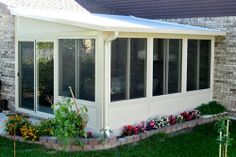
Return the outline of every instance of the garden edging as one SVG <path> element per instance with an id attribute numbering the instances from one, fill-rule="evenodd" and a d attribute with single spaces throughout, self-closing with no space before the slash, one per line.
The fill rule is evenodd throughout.
<path id="1" fill-rule="evenodd" d="M 88 139 L 82 138 L 78 140 L 82 141 L 83 145 L 70 144 L 64 149 L 67 151 L 86 151 L 99 150 L 103 150 L 117 147 L 123 145 L 127 144 L 134 143 L 147 138 L 155 134 L 163 132 L 168 134 L 196 127 L 196 126 L 208 123 L 215 121 L 228 114 L 229 113 L 225 112 L 223 113 L 217 114 L 207 118 L 200 117 L 200 118 L 178 124 L 172 125 L 162 128 L 154 130 L 148 131 L 135 135 L 118 138 L 115 136 L 110 137 L 106 139 L 94 138 L 90 138 Z M 63 150 L 63 146 L 60 143 L 56 137 L 53 137 L 43 136 L 39 138 L 39 141 L 26 141 L 21 138 L 23 137 L 15 136 L 9 136 L 7 135 L 3 137 L 5 137 L 9 139 L 15 140 L 17 141 L 43 145 L 47 148 L 50 149 L 59 150 Z"/>

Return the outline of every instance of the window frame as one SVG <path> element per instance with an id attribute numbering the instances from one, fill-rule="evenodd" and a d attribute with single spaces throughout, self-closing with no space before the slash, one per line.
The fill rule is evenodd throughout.
<path id="1" fill-rule="evenodd" d="M 95 51 L 95 68 L 95 79 L 94 96 L 94 101 L 87 100 L 76 98 L 74 99 L 80 103 L 85 104 L 92 107 L 97 103 L 97 78 L 97 68 L 98 58 L 99 58 L 97 53 L 98 49 L 98 38 L 95 36 L 81 36 L 65 37 L 61 36 L 63 37 L 57 37 L 57 57 L 56 55 L 57 61 L 57 77 L 57 88 L 55 92 L 56 92 L 58 98 L 70 98 L 72 97 L 65 96 L 61 96 L 60 93 L 60 82 L 61 74 L 60 70 L 62 65 L 59 63 L 61 63 L 61 59 L 59 51 L 60 46 L 59 44 L 59 40 L 64 40 L 68 39 L 68 40 L 72 39 L 77 40 L 87 40 L 89 39 L 94 40 L 95 46 L 94 45 Z M 75 88 L 74 95 L 77 91 L 75 90 L 78 88 L 77 85 L 78 81 L 75 81 Z M 75 70 L 75 80 L 78 76 L 78 71 Z M 75 61 L 75 69 L 77 69 L 76 64 L 77 64 Z M 77 58 L 78 61 L 78 57 L 74 57 Z"/>
<path id="2" fill-rule="evenodd" d="M 183 66 L 184 44 L 184 38 L 177 38 L 159 37 L 154 37 L 152 41 L 153 46 L 152 53 L 153 57 L 154 55 L 154 40 L 163 40 L 164 46 L 163 63 L 163 90 L 162 88 L 163 94 L 159 95 L 154 95 L 153 92 L 153 77 L 154 69 L 152 69 L 152 93 L 152 97 L 159 97 L 163 96 L 170 95 L 178 94 L 183 92 L 183 87 L 182 89 L 183 83 L 183 73 L 184 71 Z M 180 67 L 179 70 L 178 81 L 179 85 L 178 88 L 179 92 L 173 93 L 168 93 L 169 81 L 169 65 L 170 47 L 170 40 L 178 40 L 180 41 L 179 45 L 179 49 L 181 53 L 182 54 L 178 56 L 180 57 L 178 58 L 180 62 L 178 65 Z M 154 61 L 152 57 L 152 62 Z M 153 68 L 153 63 L 152 66 Z"/>
<path id="3" fill-rule="evenodd" d="M 193 40 L 197 41 L 197 72 L 196 77 L 197 75 L 196 82 L 196 89 L 190 90 L 188 90 L 188 66 L 187 66 L 186 77 L 186 92 L 191 92 L 204 90 L 208 90 L 213 88 L 213 84 L 214 68 L 213 69 L 214 65 L 214 39 L 210 38 L 187 38 L 187 65 L 188 65 L 188 52 L 189 40 Z M 200 64 L 201 60 L 200 56 L 201 52 L 201 41 L 209 41 L 209 67 L 209 78 L 208 86 L 210 86 L 206 88 L 200 89 Z"/>
<path id="4" fill-rule="evenodd" d="M 119 36 L 114 40 L 119 39 L 128 39 L 127 52 L 127 60 L 126 73 L 127 71 L 126 79 L 128 80 L 127 82 L 126 89 L 125 89 L 127 94 L 126 95 L 127 98 L 125 99 L 112 101 L 111 96 L 111 89 L 112 87 L 111 82 L 112 76 L 111 78 L 112 62 L 111 64 L 112 58 L 111 54 L 112 52 L 112 41 L 110 42 L 109 47 L 109 54 L 110 52 L 109 59 L 109 95 L 108 102 L 113 104 L 125 102 L 130 101 L 134 101 L 146 99 L 148 98 L 148 84 L 147 80 L 148 76 L 148 66 L 147 62 L 148 62 L 149 42 L 149 37 L 145 36 Z M 130 59 L 131 55 L 131 47 L 130 42 L 131 44 L 131 39 L 145 39 L 146 41 L 146 62 L 145 60 L 146 68 L 145 66 L 144 90 L 144 95 L 146 96 L 138 98 L 134 98 L 130 99 L 130 85 L 131 63 L 130 65 L 131 61 Z"/>

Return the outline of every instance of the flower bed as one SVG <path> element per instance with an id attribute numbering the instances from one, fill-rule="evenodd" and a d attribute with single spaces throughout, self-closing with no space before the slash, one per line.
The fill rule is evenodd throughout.
<path id="1" fill-rule="evenodd" d="M 190 121 L 196 119 L 200 117 L 199 112 L 196 110 L 192 110 L 194 111 L 188 111 L 183 112 L 178 115 L 163 116 L 161 117 L 157 116 L 149 119 L 145 122 L 142 122 L 136 125 L 125 125 L 123 131 L 122 136 L 127 136 L 136 135 L 140 133 L 142 133 L 146 131 L 154 130 L 166 127 L 167 126 L 178 124 L 182 123 L 186 121 Z"/>
<path id="2" fill-rule="evenodd" d="M 102 140 L 99 138 L 89 138 L 91 139 L 82 138 L 78 139 L 80 140 L 85 144 L 83 145 L 71 144 L 67 146 L 65 150 L 68 151 L 84 151 L 97 150 L 108 149 L 116 147 L 122 145 L 137 142 L 140 140 L 147 138 L 155 134 L 162 132 L 168 133 L 172 133 L 176 132 L 190 128 L 192 128 L 198 125 L 200 125 L 212 122 L 218 119 L 227 114 L 228 113 L 224 113 L 220 114 L 214 115 L 212 117 L 206 118 L 200 118 L 189 121 L 185 121 L 185 122 L 173 125 L 169 125 L 165 127 L 143 132 L 139 134 L 135 134 L 130 136 L 126 136 L 118 138 L 119 137 L 110 137 L 104 140 Z M 45 146 L 50 149 L 61 150 L 63 150 L 63 146 L 56 137 L 47 136 L 43 136 L 39 138 L 39 143 L 38 141 L 34 142 L 30 141 L 26 141 L 19 136 L 18 137 L 17 135 L 16 140 L 23 141 L 31 143 L 41 144 Z M 11 136 L 7 136 L 8 138 L 12 139 L 15 137 Z"/>
<path id="3" fill-rule="evenodd" d="M 20 136 L 5 136 L 10 139 L 15 139 L 18 141 L 31 143 L 44 145 L 46 147 L 50 149 L 58 150 L 75 151 L 81 151 L 100 150 L 114 148 L 121 145 L 137 142 L 140 140 L 147 138 L 153 135 L 161 132 L 168 133 L 173 133 L 195 127 L 198 125 L 200 125 L 208 123 L 215 121 L 228 114 L 228 113 L 224 112 L 226 113 L 217 114 L 207 118 L 203 118 L 201 117 L 193 119 L 190 120 L 189 118 L 185 119 L 188 121 L 183 121 L 179 122 L 176 119 L 180 118 L 180 115 L 174 116 L 169 116 L 167 125 L 164 126 L 166 127 L 161 127 L 153 129 L 148 130 L 144 129 L 145 123 L 143 122 L 138 125 L 133 126 L 131 127 L 136 129 L 131 129 L 130 125 L 127 129 L 132 130 L 133 134 L 128 134 L 125 136 L 119 137 L 113 136 L 105 139 L 97 138 L 81 138 L 73 139 L 73 142 L 65 147 L 63 145 L 57 137 L 49 136 L 41 136 L 39 137 L 39 141 L 28 141 L 24 139 Z M 80 141 L 84 144 L 80 145 L 78 144 L 77 141 Z M 166 118 L 164 118 L 163 121 L 166 121 Z M 149 120 L 148 119 L 147 123 L 151 121 Z M 157 126 L 155 121 L 155 125 Z M 186 114 L 185 112 L 184 115 Z"/>

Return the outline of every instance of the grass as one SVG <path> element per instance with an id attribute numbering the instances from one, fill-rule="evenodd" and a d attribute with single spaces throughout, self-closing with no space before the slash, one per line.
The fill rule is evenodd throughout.
<path id="1" fill-rule="evenodd" d="M 84 152 L 73 152 L 75 153 L 57 152 L 52 150 L 48 150 L 41 146 L 29 144 L 21 143 L 17 143 L 17 157 L 80 157 L 187 157 L 191 156 L 196 157 L 217 157 L 218 153 L 218 146 L 216 142 L 217 134 L 214 128 L 214 123 L 210 123 L 212 124 L 208 124 L 196 127 L 193 131 L 170 137 L 170 136 L 162 134 L 155 135 L 149 138 L 138 143 L 122 146 L 114 149 L 102 151 Z M 0 157 L 8 157 L 13 156 L 13 141 L 0 137 Z M 231 146 L 229 148 L 229 157 L 236 157 L 236 121 L 233 121 L 230 129 L 231 135 L 234 139 Z"/>

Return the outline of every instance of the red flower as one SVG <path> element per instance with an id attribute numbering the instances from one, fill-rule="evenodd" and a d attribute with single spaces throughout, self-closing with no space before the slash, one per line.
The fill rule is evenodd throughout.
<path id="1" fill-rule="evenodd" d="M 169 119 L 169 124 L 172 125 L 176 124 L 176 117 L 171 115 L 167 118 Z"/>

